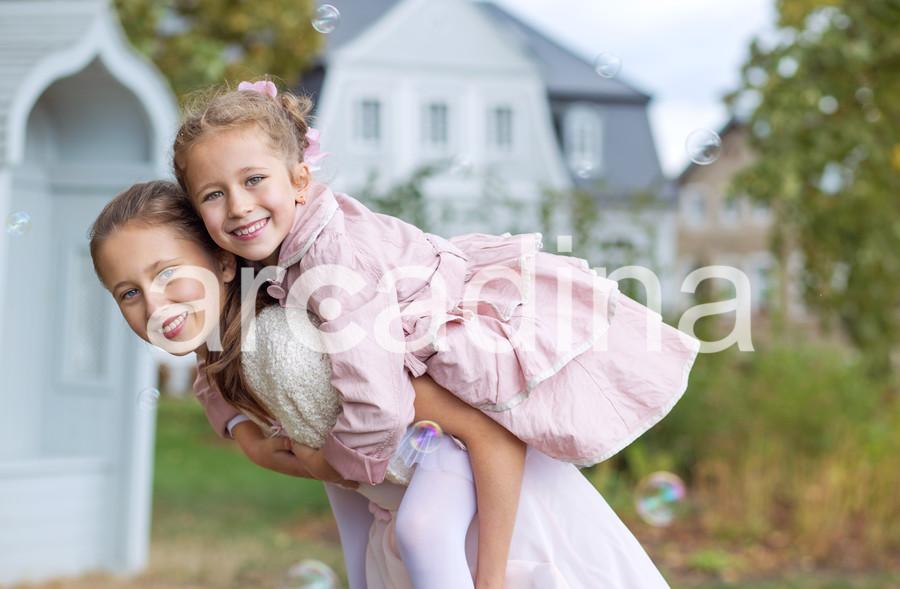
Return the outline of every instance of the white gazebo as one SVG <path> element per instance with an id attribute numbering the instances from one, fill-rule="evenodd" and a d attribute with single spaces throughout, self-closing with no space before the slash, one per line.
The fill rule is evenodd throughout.
<path id="1" fill-rule="evenodd" d="M 178 110 L 166 83 L 154 67 L 131 50 L 111 7 L 105 0 L 0 0 L 0 219 L 21 211 L 30 216 L 30 229 L 24 233 L 5 231 L 0 236 L 0 522 L 0 584 L 101 570 L 128 574 L 144 567 L 148 551 L 152 470 L 154 412 L 140 409 L 135 397 L 153 382 L 152 359 L 145 346 L 129 333 L 111 300 L 95 279 L 88 250 L 87 229 L 106 201 L 130 183 L 167 175 L 166 155 Z"/>

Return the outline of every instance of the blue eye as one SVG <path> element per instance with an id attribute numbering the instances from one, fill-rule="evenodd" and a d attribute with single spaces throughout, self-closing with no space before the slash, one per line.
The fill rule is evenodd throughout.
<path id="1" fill-rule="evenodd" d="M 135 296 L 137 296 L 138 290 L 136 289 L 129 289 L 120 295 L 121 300 L 125 301 L 129 300 Z"/>
<path id="2" fill-rule="evenodd" d="M 209 193 L 202 198 L 202 202 L 206 202 L 213 199 L 217 198 L 223 194 L 221 191 L 214 191 Z"/>
<path id="3" fill-rule="evenodd" d="M 175 270 L 175 268 L 167 268 L 165 269 L 159 273 L 158 277 L 164 280 L 168 280 L 174 274 Z"/>
<path id="4" fill-rule="evenodd" d="M 263 176 L 259 175 L 255 175 L 247 179 L 246 183 L 251 186 L 253 186 L 261 182 L 264 178 Z"/>

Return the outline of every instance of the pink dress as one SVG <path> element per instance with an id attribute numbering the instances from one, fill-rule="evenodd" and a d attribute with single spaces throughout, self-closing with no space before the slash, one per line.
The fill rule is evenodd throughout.
<path id="1" fill-rule="evenodd" d="M 662 322 L 659 315 L 618 292 L 617 283 L 595 274 L 582 259 L 542 252 L 540 234 L 508 235 L 469 234 L 446 240 L 395 218 L 373 212 L 351 197 L 315 184 L 307 205 L 297 205 L 293 228 L 280 248 L 278 266 L 284 269 L 267 289 L 283 305 L 304 306 L 324 321 L 320 326 L 332 364 L 332 384 L 341 394 L 342 410 L 323 447 L 326 459 L 347 479 L 377 484 L 383 480 L 387 464 L 413 416 L 413 390 L 409 376 L 428 375 L 468 404 L 479 408 L 528 444 L 549 456 L 580 465 L 595 464 L 617 453 L 666 415 L 683 393 L 700 343 Z M 216 430 L 222 432 L 233 411 L 221 408 L 222 398 L 203 381 L 202 373 L 196 387 Z M 413 278 L 396 274 L 413 269 Z"/>

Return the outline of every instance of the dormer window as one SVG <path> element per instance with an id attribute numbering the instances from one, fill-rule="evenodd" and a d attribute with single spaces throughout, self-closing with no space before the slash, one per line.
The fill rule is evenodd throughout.
<path id="1" fill-rule="evenodd" d="M 594 178 L 600 176 L 603 170 L 603 130 L 602 119 L 599 112 L 595 108 L 584 105 L 575 105 L 565 115 L 563 134 L 567 162 L 571 170 L 581 177 L 586 178 Z"/>

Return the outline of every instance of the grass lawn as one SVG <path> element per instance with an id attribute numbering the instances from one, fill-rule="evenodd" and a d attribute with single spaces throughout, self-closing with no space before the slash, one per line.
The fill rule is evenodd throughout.
<path id="1" fill-rule="evenodd" d="M 321 482 L 294 479 L 259 469 L 243 457 L 232 442 L 222 441 L 213 434 L 198 404 L 192 400 L 179 401 L 164 398 L 159 408 L 154 496 L 153 536 L 150 568 L 138 578 L 124 579 L 96 575 L 35 586 L 31 589 L 244 589 L 248 587 L 278 588 L 288 568 L 306 558 L 328 563 L 344 580 L 338 539 Z M 715 582 L 702 579 L 679 579 L 667 573 L 665 560 L 647 543 L 648 550 L 675 589 L 900 589 L 900 576 L 872 575 L 858 578 L 820 575 L 811 573 L 758 582 Z M 641 530 L 633 530 L 643 542 Z"/>

